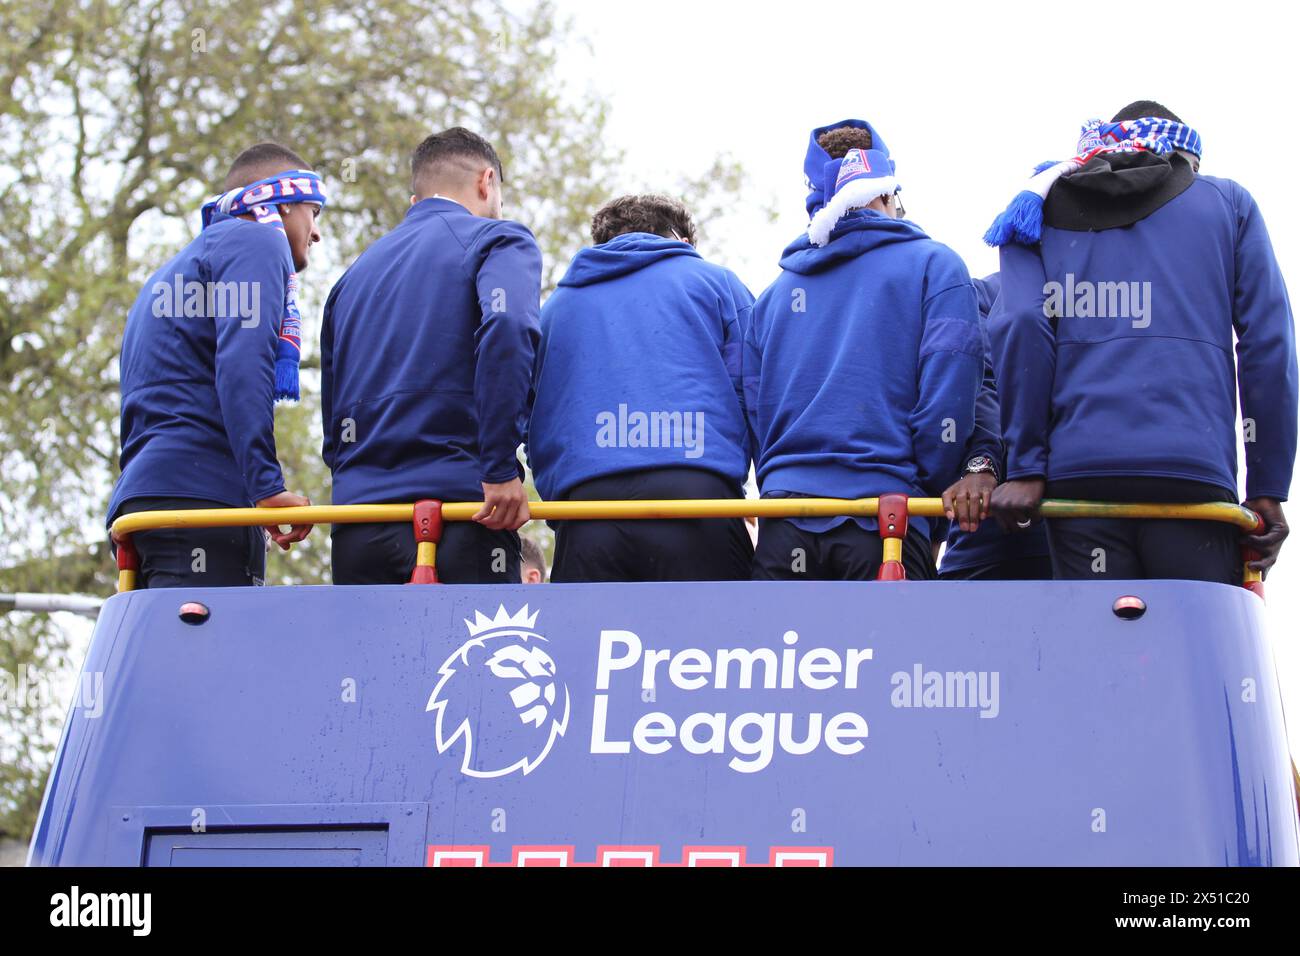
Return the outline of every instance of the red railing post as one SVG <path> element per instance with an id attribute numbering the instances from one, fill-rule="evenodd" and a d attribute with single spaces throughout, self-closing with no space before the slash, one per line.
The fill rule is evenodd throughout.
<path id="1" fill-rule="evenodd" d="M 123 535 L 116 543 L 116 557 L 118 572 L 117 591 L 122 592 L 134 590 L 136 586 L 139 567 L 139 556 L 130 535 Z"/>
<path id="2" fill-rule="evenodd" d="M 886 581 L 905 581 L 906 575 L 902 561 L 903 541 L 908 531 L 908 497 L 902 494 L 888 494 L 880 496 L 877 515 L 880 535 L 882 539 L 882 560 L 877 576 L 877 580 Z"/>
<path id="3" fill-rule="evenodd" d="M 416 562 L 409 584 L 438 584 L 436 569 L 436 545 L 440 541 L 443 527 L 442 502 L 437 500 L 422 500 L 415 503 L 413 511 L 413 530 L 417 546 L 417 555 Z"/>
<path id="4" fill-rule="evenodd" d="M 1254 570 L 1249 567 L 1249 561 L 1259 560 L 1261 554 L 1243 543 L 1240 550 L 1243 563 L 1243 587 L 1255 594 L 1262 599 L 1265 597 L 1262 572 Z M 1258 535 L 1265 530 L 1266 524 L 1262 516 L 1256 515 L 1257 524 L 1252 533 Z"/>
<path id="5" fill-rule="evenodd" d="M 1261 572 L 1249 568 L 1248 562 L 1260 559 L 1260 553 L 1243 544 L 1241 548 L 1241 555 L 1243 563 L 1243 587 L 1252 592 L 1261 598 L 1265 598 L 1264 584 Z"/>

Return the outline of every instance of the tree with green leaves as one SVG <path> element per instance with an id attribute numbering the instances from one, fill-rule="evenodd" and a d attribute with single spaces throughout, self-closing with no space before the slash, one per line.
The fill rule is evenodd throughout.
<path id="1" fill-rule="evenodd" d="M 329 184 L 332 201 L 321 223 L 326 237 L 301 285 L 304 324 L 303 401 L 276 409 L 277 446 L 291 488 L 327 502 L 329 477 L 321 459 L 314 334 L 329 281 L 366 246 L 401 220 L 409 201 L 408 153 L 427 133 L 456 124 L 478 130 L 494 142 L 506 168 L 506 215 L 531 227 L 545 255 L 548 288 L 587 237 L 588 218 L 616 184 L 622 156 L 605 142 L 606 102 L 568 92 L 558 66 L 572 32 L 546 0 L 507 7 L 489 0 L 359 0 L 349 3 L 277 0 L 262 4 L 192 0 L 0 0 L 0 379 L 9 384 L 0 395 L 0 591 L 108 594 L 114 586 L 103 513 L 117 470 L 117 357 L 125 315 L 147 276 L 198 231 L 198 207 L 216 190 L 233 155 L 258 140 L 282 141 L 306 157 Z M 60 715 L 45 695 L 14 688 L 64 683 L 73 668 L 69 632 L 48 616 L 0 615 L 0 751 L 0 834 L 25 838 L 35 817 Z M 734 163 L 723 158 L 697 179 L 653 187 L 676 191 L 693 204 L 703 225 L 725 210 L 740 181 Z M 328 580 L 328 529 L 320 528 L 302 545 L 267 562 L 270 583 L 316 583 Z"/>

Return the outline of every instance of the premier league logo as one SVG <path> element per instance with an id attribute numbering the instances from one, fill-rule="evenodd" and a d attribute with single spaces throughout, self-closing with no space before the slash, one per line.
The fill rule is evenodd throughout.
<path id="1" fill-rule="evenodd" d="M 425 709 L 436 714 L 435 740 L 438 753 L 444 753 L 459 742 L 463 749 L 461 771 L 470 776 L 487 778 L 503 776 L 521 769 L 526 776 L 543 761 L 557 738 L 565 733 L 569 716 L 569 695 L 566 685 L 558 679 L 555 662 L 545 649 L 548 640 L 534 630 L 538 612 L 530 614 L 527 605 L 511 617 L 501 605 L 492 619 L 476 611 L 474 621 L 465 620 L 470 638 L 448 657 L 439 670 L 439 679 Z"/>

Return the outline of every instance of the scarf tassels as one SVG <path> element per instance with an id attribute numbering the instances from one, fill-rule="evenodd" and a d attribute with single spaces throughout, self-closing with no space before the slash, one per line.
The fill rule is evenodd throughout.
<path id="1" fill-rule="evenodd" d="M 1060 177 L 1079 168 L 1075 159 L 1041 164 L 1025 189 L 1021 191 L 994 221 L 983 237 L 985 242 L 992 246 L 1002 246 L 1009 242 L 1032 244 L 1038 242 L 1041 235 L 1043 219 L 1043 208 L 1048 192 Z"/>

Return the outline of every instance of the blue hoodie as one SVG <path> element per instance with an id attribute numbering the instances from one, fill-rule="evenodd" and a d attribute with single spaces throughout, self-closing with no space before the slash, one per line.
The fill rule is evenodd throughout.
<path id="1" fill-rule="evenodd" d="M 1002 531 L 996 520 L 988 518 L 973 532 L 963 532 L 954 521 L 947 532 L 947 546 L 943 556 L 941 571 L 948 572 L 986 566 L 1029 557 L 1039 557 L 1048 554 L 1045 526 L 1039 520 L 1030 529 L 1008 533 Z M 974 430 L 964 456 L 965 461 L 980 455 L 989 456 L 997 465 L 999 477 L 1006 473 L 1005 446 L 1001 438 L 1000 408 L 989 339 L 986 333 L 983 338 L 985 351 L 984 378 L 977 399 Z M 1001 288 L 998 273 L 972 280 L 977 294 L 982 324 L 986 321 Z"/>
<path id="2" fill-rule="evenodd" d="M 803 234 L 783 252 L 782 274 L 756 302 L 745 354 L 746 406 L 756 440 L 757 474 L 761 492 L 852 498 L 899 492 L 915 496 L 937 496 L 954 479 L 972 428 L 976 393 L 981 378 L 982 346 L 975 293 L 965 266 L 953 251 L 928 237 L 917 225 L 869 210 L 856 210 L 842 218 L 825 247 L 814 247 Z M 820 522 L 796 522 L 809 530 L 825 530 L 847 518 Z M 912 519 L 914 524 L 928 534 L 926 519 Z M 861 526 L 875 529 L 875 520 L 859 519 Z"/>
<path id="3" fill-rule="evenodd" d="M 1084 233 L 1045 226 L 1040 246 L 1005 245 L 1001 250 L 1002 293 L 990 317 L 1010 478 L 1045 477 L 1049 480 L 1112 476 L 1147 476 L 1207 482 L 1237 495 L 1235 418 L 1239 378 L 1241 411 L 1254 440 L 1246 442 L 1246 496 L 1288 497 L 1297 439 L 1297 360 L 1292 316 L 1285 287 L 1258 207 L 1244 188 L 1229 180 L 1199 175 L 1185 191 L 1133 225 Z M 1048 306 L 1059 306 L 1060 318 L 1046 317 Z"/>
<path id="4" fill-rule="evenodd" d="M 323 457 L 333 474 L 334 504 L 434 499 L 481 501 L 483 483 L 501 483 L 523 476 L 517 453 L 526 426 L 538 329 L 541 254 L 530 230 L 516 222 L 477 217 L 451 199 L 429 198 L 412 205 L 401 224 L 370 246 L 338 281 L 326 301 L 322 329 L 322 381 Z"/>
<path id="5" fill-rule="evenodd" d="M 268 226 L 217 212 L 209 226 L 147 281 L 127 316 L 120 361 L 121 415 L 121 471 L 108 508 L 110 524 L 124 503 L 138 497 L 181 497 L 207 500 L 242 508 L 286 490 L 275 450 L 273 405 L 275 356 L 287 282 L 295 267 L 282 232 Z M 238 283 L 223 288 L 208 283 Z M 221 290 L 234 289 L 233 299 Z"/>
<path id="6" fill-rule="evenodd" d="M 688 466 L 712 471 L 732 481 L 739 491 L 747 475 L 750 458 L 741 373 L 743 337 L 754 298 L 732 272 L 703 260 L 690 244 L 645 233 L 629 233 L 579 252 L 542 311 L 542 335 L 535 382 L 536 398 L 529 429 L 528 454 L 538 492 L 545 499 L 560 498 L 578 483 L 625 471 Z"/>

